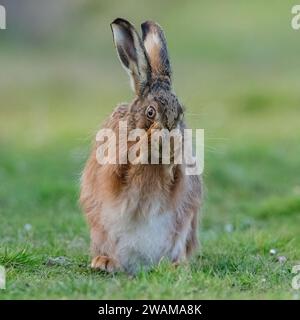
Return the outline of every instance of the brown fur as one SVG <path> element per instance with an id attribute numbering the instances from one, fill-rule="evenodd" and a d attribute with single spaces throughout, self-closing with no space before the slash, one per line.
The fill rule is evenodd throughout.
<path id="1" fill-rule="evenodd" d="M 85 213 L 91 232 L 92 267 L 98 269 L 112 271 L 124 269 L 130 272 L 135 272 L 138 261 L 148 261 L 144 264 L 156 263 L 165 256 L 174 262 L 184 261 L 194 251 L 198 244 L 197 233 L 198 226 L 197 219 L 201 198 L 201 182 L 199 176 L 188 176 L 184 174 L 185 165 L 141 164 L 134 165 L 130 164 L 100 165 L 96 158 L 96 151 L 100 143 L 96 141 L 82 175 L 80 202 Z M 143 92 L 135 88 L 137 96 L 131 104 L 122 104 L 116 108 L 109 119 L 104 123 L 103 127 L 113 129 L 118 138 L 118 126 L 119 120 L 127 120 L 128 126 L 128 131 L 137 128 L 145 129 L 149 138 L 152 128 L 170 128 L 179 127 L 182 131 L 185 127 L 180 116 L 183 112 L 183 108 L 174 94 L 170 89 L 171 80 L 170 76 L 171 72 L 158 75 L 157 71 L 152 73 L 151 80 L 143 84 Z M 151 66 L 164 64 L 155 45 L 150 52 L 145 53 L 144 58 L 150 59 Z M 146 249 L 151 247 L 148 238 L 143 239 L 139 233 L 139 228 L 143 227 L 145 223 L 145 236 L 159 237 L 166 240 L 157 241 L 158 245 L 166 246 L 161 248 Z M 134 47 L 138 44 L 122 38 L 119 42 L 120 35 L 114 34 L 117 49 L 127 41 L 126 46 L 133 46 L 139 53 L 146 51 L 141 41 L 139 50 Z M 118 28 L 130 28 L 122 33 L 122 37 L 132 31 L 133 26 L 124 20 L 117 19 L 114 23 L 118 24 Z M 154 106 L 157 112 L 156 119 L 150 120 L 146 117 L 145 111 L 149 105 Z M 121 62 L 127 64 L 126 47 L 122 52 Z M 154 27 L 143 30 L 146 38 Z M 127 65 L 134 64 L 134 69 L 139 68 L 136 61 L 129 61 Z M 163 35 L 162 31 L 157 24 L 155 31 L 159 30 L 159 34 Z M 165 40 L 162 36 L 163 49 L 166 50 Z M 143 65 L 142 57 L 138 57 L 138 61 Z M 121 147 L 117 138 L 117 151 Z M 160 230 L 164 222 L 167 229 Z M 145 240 L 145 250 L 140 245 Z M 133 142 L 129 142 L 128 149 L 132 146 Z M 157 236 L 155 231 L 157 219 Z M 164 70 L 170 70 L 168 65 Z M 135 82 L 141 80 L 136 77 Z M 133 78 L 138 76 L 132 73 Z M 157 239 L 153 238 L 153 244 Z M 155 215 L 150 218 L 150 214 Z M 148 256 L 152 257 L 149 261 Z"/>

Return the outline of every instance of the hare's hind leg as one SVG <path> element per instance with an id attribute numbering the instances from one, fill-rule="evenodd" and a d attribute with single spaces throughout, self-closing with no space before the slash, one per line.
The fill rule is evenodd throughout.
<path id="1" fill-rule="evenodd" d="M 186 256 L 189 257 L 192 255 L 192 254 L 197 248 L 199 244 L 198 235 L 198 225 L 197 212 L 196 210 L 193 214 L 193 217 L 191 223 L 191 228 L 189 234 L 187 238 L 186 247 Z"/>
<path id="2" fill-rule="evenodd" d="M 196 249 L 198 245 L 198 234 L 197 236 L 198 230 L 197 215 L 197 211 L 191 211 L 187 216 L 185 220 L 183 220 L 178 224 L 177 229 L 175 235 L 174 247 L 172 253 L 172 262 L 176 265 L 186 262 L 191 255 Z"/>
<path id="3" fill-rule="evenodd" d="M 92 257 L 91 268 L 105 271 L 110 272 L 115 272 L 120 270 L 120 265 L 118 261 L 114 258 L 112 258 L 113 254 L 115 250 L 115 244 L 108 240 L 107 234 L 103 227 L 97 223 L 91 226 L 91 249 Z"/>
<path id="4" fill-rule="evenodd" d="M 93 258 L 91 264 L 91 268 L 96 269 L 97 269 L 109 272 L 115 272 L 120 270 L 120 266 L 118 262 L 114 259 L 113 258 L 109 258 L 108 256 L 101 255 Z"/>

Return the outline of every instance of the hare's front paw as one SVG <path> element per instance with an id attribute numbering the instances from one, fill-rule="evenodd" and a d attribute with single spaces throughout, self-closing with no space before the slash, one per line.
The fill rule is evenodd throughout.
<path id="1" fill-rule="evenodd" d="M 119 270 L 120 270 L 120 266 L 118 262 L 115 260 L 106 256 L 97 256 L 93 258 L 91 264 L 91 268 L 96 269 L 97 269 L 109 272 L 115 272 Z"/>

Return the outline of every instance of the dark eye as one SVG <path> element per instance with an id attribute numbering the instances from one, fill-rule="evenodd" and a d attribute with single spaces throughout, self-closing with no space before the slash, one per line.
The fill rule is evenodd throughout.
<path id="1" fill-rule="evenodd" d="M 154 119 L 156 114 L 156 111 L 154 107 L 153 106 L 149 106 L 146 111 L 146 114 L 149 119 Z"/>

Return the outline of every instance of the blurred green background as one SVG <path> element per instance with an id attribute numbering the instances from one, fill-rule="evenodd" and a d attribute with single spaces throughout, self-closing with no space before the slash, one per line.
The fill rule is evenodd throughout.
<path id="1" fill-rule="evenodd" d="M 291 11 L 294 1 L 177 1 L 150 1 L 42 0 L 1 0 L 7 11 L 7 30 L 0 30 L 0 261 L 8 270 L 8 289 L 0 292 L 0 298 L 225 298 L 299 298 L 299 293 L 291 288 L 291 268 L 300 261 L 300 144 L 300 77 L 299 73 L 300 32 L 291 28 Z M 125 275 L 113 276 L 94 273 L 88 269 L 88 231 L 77 204 L 80 174 L 96 131 L 118 102 L 129 101 L 133 98 L 127 77 L 119 62 L 114 48 L 109 23 L 117 17 L 125 17 L 138 27 L 142 22 L 149 19 L 159 22 L 164 29 L 168 42 L 174 76 L 174 89 L 187 108 L 186 119 L 191 128 L 205 128 L 205 201 L 201 230 L 202 252 L 197 255 L 188 270 L 184 267 L 176 270 L 165 264 L 150 273 L 129 280 Z M 48 267 L 47 260 L 60 256 L 64 257 L 64 263 Z M 287 262 L 281 263 L 277 256 L 284 256 Z M 276 249 L 276 256 L 269 255 L 270 249 Z"/>

